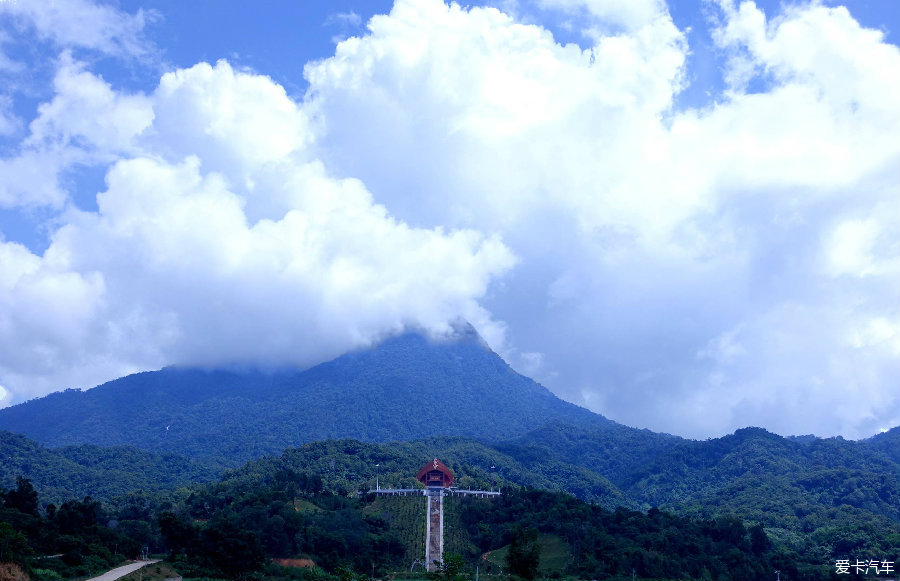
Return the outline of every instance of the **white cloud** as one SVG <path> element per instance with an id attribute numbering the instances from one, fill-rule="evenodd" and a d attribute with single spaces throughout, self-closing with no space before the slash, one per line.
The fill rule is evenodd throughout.
<path id="1" fill-rule="evenodd" d="M 781 158 L 785 164 L 796 165 L 798 153 L 804 162 L 796 171 L 811 179 L 818 177 L 820 185 L 855 181 L 862 174 L 896 159 L 900 146 L 884 128 L 900 126 L 900 70 L 896 67 L 900 57 L 900 48 L 884 42 L 882 31 L 861 28 L 844 7 L 829 8 L 819 5 L 789 7 L 783 16 L 769 21 L 752 2 L 742 2 L 737 9 L 723 1 L 727 21 L 715 36 L 722 47 L 746 53 L 758 72 L 772 75 L 775 85 L 771 91 L 755 95 L 736 95 L 735 118 L 743 117 L 750 123 L 766 122 L 767 135 L 775 136 L 777 147 L 769 154 Z M 772 174 L 776 180 L 788 172 L 788 167 Z M 748 128 L 736 128 L 738 135 L 754 132 Z M 815 159 L 817 166 L 808 166 Z"/>
<path id="2" fill-rule="evenodd" d="M 0 207 L 22 207 L 29 208 L 47 206 L 58 208 L 63 206 L 67 198 L 67 193 L 58 185 L 57 174 L 61 168 L 66 166 L 71 156 L 57 151 L 45 152 L 28 150 L 15 157 L 7 159 L 0 159 Z"/>
<path id="3" fill-rule="evenodd" d="M 105 165 L 116 159 L 117 155 L 135 148 L 134 139 L 149 126 L 153 119 L 153 112 L 145 96 L 116 93 L 102 78 L 84 70 L 84 64 L 74 60 L 68 52 L 62 53 L 54 80 L 55 97 L 38 107 L 38 116 L 30 123 L 28 136 L 20 143 L 14 155 L 0 160 L 0 207 L 17 207 L 32 208 L 46 206 L 53 208 L 63 208 L 70 195 L 60 183 L 60 174 L 71 167 Z"/>
<path id="4" fill-rule="evenodd" d="M 19 244 L 3 242 L 0 246 L 0 255 L 4 267 L 0 272 L 0 287 L 4 292 L 8 292 L 20 278 L 37 270 L 40 264 L 39 258 L 35 256 L 23 246 Z"/>
<path id="5" fill-rule="evenodd" d="M 68 146 L 76 142 L 85 149 L 110 154 L 129 149 L 135 137 L 148 128 L 153 120 L 153 110 L 146 97 L 139 95 L 123 95 L 112 90 L 111 86 L 100 78 L 84 70 L 84 65 L 73 60 L 69 52 L 64 52 L 60 59 L 60 65 L 54 80 L 55 94 L 53 100 L 40 106 L 38 116 L 30 125 L 31 134 L 24 144 L 30 148 Z"/>
<path id="6" fill-rule="evenodd" d="M 445 334 L 461 315 L 496 333 L 503 331 L 477 303 L 492 279 L 512 266 L 513 256 L 501 242 L 471 230 L 415 229 L 391 217 L 356 179 L 334 179 L 302 150 L 309 139 L 304 116 L 281 88 L 265 77 L 236 72 L 223 61 L 214 68 L 204 64 L 164 76 L 152 95 L 123 95 L 78 67 L 61 69 L 57 97 L 42 109 L 31 130 L 33 143 L 53 142 L 119 157 L 106 175 L 107 189 L 97 196 L 98 212 L 68 210 L 47 251 L 40 257 L 15 244 L 5 244 L 3 285 L 0 342 L 4 353 L 0 376 L 19 399 L 40 392 L 50 380 L 87 387 L 126 371 L 175 363 L 210 365 L 243 362 L 271 365 L 310 365 L 410 325 Z M 252 220 L 246 212 L 248 206 L 257 208 Z"/>
<path id="7" fill-rule="evenodd" d="M 345 40 L 359 30 L 362 25 L 362 16 L 353 11 L 330 14 L 322 26 L 332 27 L 338 29 L 339 33 L 332 36 L 331 41 L 336 44 Z"/>
<path id="8" fill-rule="evenodd" d="M 0 374 L 7 389 L 19 397 L 66 385 L 67 379 L 53 373 L 63 367 L 73 372 L 80 363 L 78 356 L 91 342 L 91 323 L 98 309 L 103 290 L 103 280 L 95 273 L 77 273 L 69 271 L 57 258 L 46 257 L 43 261 L 19 244 L 0 242 L 0 256 L 3 267 L 0 288 L 0 343 L 3 347 L 3 357 L 0 363 Z M 63 381 L 54 385 L 47 385 L 52 380 Z"/>
<path id="9" fill-rule="evenodd" d="M 8 96 L 4 95 L 0 95 L 0 137 L 12 135 L 18 131 L 22 124 L 21 120 L 12 112 L 12 99 Z"/>
<path id="10" fill-rule="evenodd" d="M 433 0 L 398 0 L 390 14 L 372 18 L 366 35 L 341 41 L 330 59 L 306 64 L 309 93 L 298 103 L 266 76 L 237 72 L 224 62 L 169 72 L 149 94 L 123 92 L 79 64 L 62 60 L 54 98 L 42 107 L 19 159 L 6 160 L 0 171 L 17 172 L 28 186 L 0 191 L 0 204 L 65 204 L 55 179 L 25 171 L 47 158 L 49 169 L 113 159 L 96 213 L 65 210 L 48 251 L 40 257 L 6 243 L 4 252 L 19 265 L 2 279 L 5 305 L 20 305 L 36 319 L 1 323 L 0 347 L 11 349 L 0 362 L 0 382 L 19 398 L 26 384 L 48 389 L 173 362 L 215 364 L 231 360 L 310 364 L 410 323 L 442 331 L 458 316 L 469 318 L 518 369 L 534 373 L 558 393 L 629 424 L 692 436 L 715 435 L 754 423 L 782 433 L 864 436 L 900 421 L 894 374 L 900 353 L 897 340 L 900 213 L 896 168 L 900 159 L 900 51 L 841 9 L 805 4 L 768 19 L 754 4 L 721 2 L 721 26 L 713 31 L 732 83 L 714 106 L 676 111 L 673 99 L 684 86 L 689 45 L 662 4 L 547 1 L 544 8 L 593 15 L 582 23 L 592 46 L 559 45 L 548 30 L 491 8 L 466 8 Z M 78 302 L 55 326 L 38 314 L 55 292 L 63 306 Z"/>
<path id="11" fill-rule="evenodd" d="M 300 154 L 311 138 L 306 114 L 286 94 L 284 89 L 265 76 L 236 73 L 227 62 L 221 61 L 214 67 L 205 63 L 163 75 L 155 94 L 155 120 L 147 145 L 175 160 L 196 152 L 202 152 L 205 168 L 223 173 L 234 179 L 247 180 L 248 174 L 264 170 L 265 165 L 294 160 L 288 156 Z"/>
<path id="12" fill-rule="evenodd" d="M 900 422 L 900 408 L 881 405 L 895 387 L 881 371 L 897 360 L 890 351 L 873 352 L 858 390 L 874 395 L 858 423 L 845 408 L 824 405 L 840 399 L 858 353 L 842 349 L 844 335 L 876 314 L 890 318 L 897 313 L 893 268 L 866 266 L 874 274 L 850 287 L 819 266 L 833 263 L 823 245 L 842 221 L 878 213 L 880 235 L 862 240 L 853 258 L 884 257 L 897 245 L 897 187 L 894 173 L 898 159 L 897 50 L 875 32 L 861 28 L 843 9 L 797 8 L 770 22 L 749 2 L 736 9 L 726 4 L 717 41 L 752 74 L 768 75 L 770 88 L 750 95 L 736 84 L 719 104 L 705 110 L 670 111 L 685 76 L 686 41 L 662 9 L 623 32 L 593 34 L 594 47 L 561 46 L 540 26 L 524 26 L 498 11 L 408 0 L 368 24 L 372 34 L 340 44 L 333 58 L 306 66 L 323 156 L 339 173 L 361 177 L 379 201 L 411 222 L 430 225 L 447 223 L 500 232 L 522 261 L 485 305 L 506 324 L 517 349 L 544 355 L 539 375 L 557 391 L 627 423 L 691 435 L 709 435 L 756 422 L 786 432 L 867 435 L 878 420 Z M 759 348 L 768 336 L 780 336 L 789 349 Z M 820 416 L 800 412 L 807 396 L 823 409 Z M 704 376 L 715 378 L 715 390 L 692 391 Z M 505 353 L 524 368 L 534 360 L 511 349 Z M 778 405 L 749 404 L 768 393 L 776 393 Z M 718 357 L 696 358 L 695 353 L 718 345 Z M 585 3 L 556 3 L 561 8 L 591 8 Z M 824 356 L 836 362 L 820 369 Z M 832 319 L 833 326 L 810 325 Z M 860 308 L 844 309 L 848 299 Z"/>
<path id="13" fill-rule="evenodd" d="M 74 46 L 95 50 L 109 55 L 134 57 L 149 56 L 154 48 L 143 38 L 143 28 L 157 17 L 156 13 L 140 10 L 134 15 L 127 14 L 113 7 L 84 0 L 55 0 L 51 2 L 13 1 L 0 2 L 0 15 L 7 14 L 20 20 L 20 26 L 33 27 L 39 37 L 50 40 L 61 46 Z"/>
<path id="14" fill-rule="evenodd" d="M 893 278 L 900 275 L 900 257 L 897 253 L 898 245 L 896 238 L 883 230 L 889 225 L 881 223 L 875 216 L 865 219 L 848 219 L 835 226 L 828 236 L 825 249 L 828 264 L 827 269 L 831 276 L 848 275 L 862 277 L 877 275 L 889 275 Z M 881 249 L 882 256 L 875 255 Z"/>
<path id="15" fill-rule="evenodd" d="M 350 39 L 338 46 L 335 57 L 305 67 L 313 98 L 311 107 L 324 127 L 319 142 L 327 161 L 364 180 L 387 205 L 408 219 L 434 224 L 475 219 L 489 229 L 525 222 L 545 212 L 547 203 L 586 214 L 643 212 L 644 205 L 617 186 L 627 158 L 641 156 L 660 130 L 654 119 L 669 106 L 672 93 L 680 83 L 685 48 L 683 38 L 670 21 L 659 21 L 633 36 L 608 37 L 589 50 L 556 44 L 549 32 L 537 26 L 520 24 L 495 9 L 465 9 L 436 2 L 397 2 L 390 16 L 377 16 L 368 24 L 372 34 L 362 39 Z M 610 200 L 613 207 L 599 207 L 601 200 Z"/>
<path id="16" fill-rule="evenodd" d="M 357 27 L 362 24 L 362 20 L 359 14 L 353 11 L 337 13 L 330 16 L 329 19 L 339 23 L 343 23 L 352 26 Z"/>
<path id="17" fill-rule="evenodd" d="M 582 11 L 603 23 L 609 23 L 630 30 L 638 28 L 668 13 L 665 3 L 660 0 L 537 0 L 538 5 L 547 8 L 559 9 L 577 15 Z"/>

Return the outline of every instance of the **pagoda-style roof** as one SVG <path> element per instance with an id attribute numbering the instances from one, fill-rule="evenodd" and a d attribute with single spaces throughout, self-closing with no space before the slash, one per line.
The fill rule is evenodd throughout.
<path id="1" fill-rule="evenodd" d="M 435 458 L 424 466 L 417 474 L 417 479 L 428 487 L 437 487 L 448 488 L 452 486 L 454 479 L 453 472 L 444 464 Z"/>

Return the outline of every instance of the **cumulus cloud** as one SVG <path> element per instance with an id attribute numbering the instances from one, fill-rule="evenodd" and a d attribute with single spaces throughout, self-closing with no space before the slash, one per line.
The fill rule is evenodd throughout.
<path id="1" fill-rule="evenodd" d="M 489 7 L 464 10 L 456 5 L 428 2 L 398 2 L 389 16 L 375 16 L 369 24 L 370 35 L 340 43 L 333 58 L 306 66 L 313 99 L 310 106 L 323 130 L 318 142 L 327 161 L 364 180 L 378 196 L 406 218 L 431 224 L 476 220 L 495 228 L 523 221 L 541 205 L 565 206 L 567 220 L 572 209 L 597 214 L 599 197 L 616 198 L 616 208 L 602 208 L 604 213 L 637 211 L 636 205 L 607 178 L 626 156 L 641 155 L 652 145 L 659 127 L 642 123 L 668 107 L 672 93 L 680 83 L 685 48 L 683 37 L 670 21 L 657 21 L 634 36 L 609 37 L 586 51 L 574 45 L 559 46 L 545 28 L 517 23 L 509 16 Z M 603 122 L 605 131 L 596 134 L 593 124 Z"/>
<path id="2" fill-rule="evenodd" d="M 215 365 L 227 362 L 309 365 L 412 324 L 443 333 L 458 316 L 471 320 L 514 366 L 546 382 L 556 393 L 628 424 L 702 438 L 757 424 L 782 433 L 865 436 L 900 423 L 900 403 L 893 374 L 899 359 L 900 197 L 895 173 L 900 154 L 900 50 L 857 23 L 846 9 L 802 4 L 767 17 L 753 2 L 719 2 L 712 33 L 721 55 L 726 89 L 704 108 L 678 110 L 675 98 L 688 82 L 688 40 L 660 2 L 541 1 L 541 9 L 574 15 L 590 45 L 560 44 L 548 29 L 491 7 L 464 8 L 436 0 L 397 0 L 389 14 L 372 17 L 365 34 L 340 41 L 332 57 L 305 65 L 309 91 L 299 103 L 267 76 L 204 63 L 164 74 L 155 90 L 144 93 L 117 88 L 65 53 L 59 60 L 54 96 L 41 108 L 16 156 L 0 160 L 0 170 L 26 181 L 1 180 L 0 201 L 7 206 L 49 205 L 61 213 L 51 244 L 41 256 L 12 242 L 0 243 L 5 268 L 0 279 L 0 381 L 15 397 L 72 384 L 86 385 L 131 370 L 176 363 Z M 95 212 L 76 210 L 52 172 L 31 172 L 43 160 L 58 173 L 75 164 L 110 164 Z"/>
<path id="3" fill-rule="evenodd" d="M 70 63 L 60 69 L 57 97 L 40 111 L 29 138 L 33 143 L 78 141 L 79 148 L 119 156 L 106 175 L 107 189 L 97 195 L 97 212 L 70 210 L 41 257 L 14 243 L 4 243 L 0 335 L 4 353 L 0 377 L 21 398 L 47 388 L 47 383 L 89 385 L 128 371 L 171 364 L 216 365 L 235 363 L 303 366 L 322 361 L 411 325 L 444 334 L 459 317 L 468 318 L 489 330 L 499 330 L 477 300 L 486 293 L 490 281 L 513 265 L 513 254 L 498 240 L 471 230 L 411 228 L 372 200 L 364 185 L 354 178 L 336 179 L 303 150 L 309 139 L 304 113 L 268 78 L 234 71 L 225 61 L 213 67 L 206 64 L 165 75 L 151 95 L 124 95 Z"/>
<path id="4" fill-rule="evenodd" d="M 68 152 L 27 150 L 14 157 L 0 159 L 0 208 L 26 207 L 24 208 L 48 206 L 58 208 L 62 206 L 68 197 L 66 192 L 58 185 L 57 175 L 61 168 L 66 166 L 71 156 Z"/>
<path id="5" fill-rule="evenodd" d="M 584 21 L 592 47 L 562 46 L 541 26 L 524 25 L 497 10 L 401 0 L 389 15 L 372 18 L 369 35 L 340 44 L 333 58 L 306 66 L 324 157 L 335 171 L 362 178 L 378 200 L 415 224 L 449 223 L 500 232 L 522 261 L 484 305 L 507 325 L 515 346 L 504 354 L 565 396 L 626 423 L 695 436 L 718 434 L 744 425 L 761 424 L 784 433 L 867 435 L 900 419 L 894 384 L 884 372 L 897 362 L 894 347 L 848 348 L 845 341 L 878 320 L 897 320 L 896 280 L 897 210 L 898 51 L 877 32 L 861 28 L 844 8 L 796 7 L 769 21 L 752 3 L 722 4 L 714 37 L 725 55 L 732 84 L 712 107 L 674 111 L 674 98 L 684 85 L 687 40 L 658 5 L 646 3 L 648 17 L 629 16 L 627 31 L 598 32 L 593 20 Z M 857 373 L 856 390 L 873 396 L 854 411 L 836 403 L 847 398 L 851 373 Z M 590 2 L 545 2 L 545 7 L 598 12 Z M 765 79 L 767 90 L 749 92 L 749 74 Z M 869 274 L 853 282 L 835 275 L 849 269 Z"/>
<path id="6" fill-rule="evenodd" d="M 62 54 L 54 83 L 55 95 L 52 100 L 39 106 L 38 117 L 30 124 L 30 134 L 23 144 L 28 148 L 35 149 L 63 148 L 75 145 L 86 152 L 97 152 L 103 155 L 111 155 L 128 150 L 131 146 L 133 139 L 147 128 L 153 120 L 153 110 L 144 95 L 127 95 L 115 91 L 101 78 L 85 70 L 83 64 L 75 61 L 68 51 Z"/>

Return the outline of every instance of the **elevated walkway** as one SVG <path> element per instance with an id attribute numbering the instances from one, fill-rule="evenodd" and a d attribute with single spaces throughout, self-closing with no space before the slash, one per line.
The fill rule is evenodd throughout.
<path id="1" fill-rule="evenodd" d="M 395 489 L 383 488 L 357 493 L 361 496 L 365 494 L 375 494 L 379 496 L 433 496 L 435 495 L 457 497 L 469 496 L 481 498 L 491 498 L 501 496 L 501 491 L 469 490 L 453 488 L 444 488 L 440 489 L 432 487 L 433 488 L 409 488 Z"/>
<path id="2" fill-rule="evenodd" d="M 382 488 L 375 490 L 370 490 L 365 494 L 375 494 L 381 496 L 426 496 L 426 489 L 415 488 L 393 489 L 388 489 Z"/>

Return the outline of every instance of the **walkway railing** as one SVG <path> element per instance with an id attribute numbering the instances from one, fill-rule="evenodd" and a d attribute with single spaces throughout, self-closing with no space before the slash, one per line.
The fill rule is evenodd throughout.
<path id="1" fill-rule="evenodd" d="M 501 491 L 469 490 L 457 489 L 452 487 L 444 489 L 402 488 L 398 489 L 382 488 L 365 492 L 358 492 L 359 497 L 366 494 L 375 494 L 381 496 L 428 496 L 430 491 L 433 496 L 435 490 L 439 490 L 441 495 L 458 497 L 465 496 L 472 496 L 480 498 L 489 498 L 501 496 Z"/>

